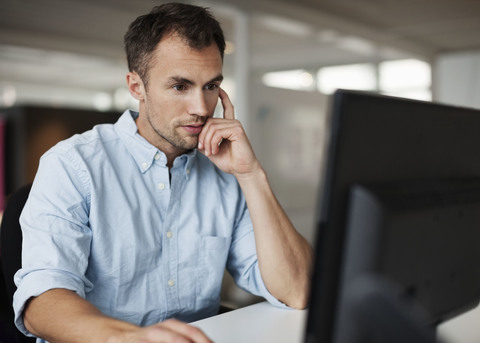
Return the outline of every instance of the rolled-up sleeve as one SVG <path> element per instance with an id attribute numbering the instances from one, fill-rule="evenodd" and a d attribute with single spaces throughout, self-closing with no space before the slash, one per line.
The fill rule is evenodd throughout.
<path id="1" fill-rule="evenodd" d="M 260 270 L 258 261 L 254 234 L 249 212 L 245 203 L 243 209 L 239 213 L 230 251 L 227 265 L 227 269 L 233 277 L 236 283 L 241 289 L 258 296 L 265 298 L 268 302 L 277 307 L 288 308 L 288 306 L 281 302 L 270 293 L 264 283 Z"/>
<path id="2" fill-rule="evenodd" d="M 38 172 L 20 219 L 23 237 L 22 256 L 22 268 L 15 274 L 15 281 L 17 288 L 14 298 L 13 305 L 15 313 L 15 324 L 23 333 L 28 334 L 23 322 L 23 311 L 28 300 L 49 290 L 57 288 L 62 288 L 71 290 L 83 297 L 92 286 L 85 276 L 85 272 L 87 267 L 92 235 L 88 225 L 88 203 L 84 194 L 85 182 L 79 175 L 74 163 L 64 156 L 57 154 L 48 153 L 41 159 Z"/>

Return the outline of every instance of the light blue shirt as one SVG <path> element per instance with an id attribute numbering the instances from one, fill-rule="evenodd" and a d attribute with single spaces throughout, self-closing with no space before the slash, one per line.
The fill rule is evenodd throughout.
<path id="1" fill-rule="evenodd" d="M 267 290 L 260 275 L 251 220 L 242 192 L 234 176 L 221 171 L 204 156 L 195 150 L 176 159 L 169 175 L 165 155 L 139 135 L 134 119 L 139 114 L 127 110 L 115 124 L 98 125 L 91 130 L 59 143 L 43 156 L 28 200 L 21 217 L 23 236 L 22 269 L 14 276 L 18 288 L 14 298 L 15 321 L 18 328 L 27 333 L 21 316 L 27 299 L 54 288 L 64 288 L 74 291 L 92 303 L 106 315 L 144 326 L 153 324 L 171 317 L 189 322 L 213 315 L 218 311 L 222 278 L 225 268 L 231 273 L 238 286 L 254 294 L 262 296 L 275 305 L 282 306 Z"/>

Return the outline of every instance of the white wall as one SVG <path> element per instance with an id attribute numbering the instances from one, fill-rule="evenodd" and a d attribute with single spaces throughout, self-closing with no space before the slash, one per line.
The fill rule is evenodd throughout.
<path id="1" fill-rule="evenodd" d="M 433 86 L 434 94 L 434 99 L 441 102 L 462 106 L 480 108 L 480 51 L 465 52 L 440 55 L 435 62 L 433 70 L 434 80 Z"/>

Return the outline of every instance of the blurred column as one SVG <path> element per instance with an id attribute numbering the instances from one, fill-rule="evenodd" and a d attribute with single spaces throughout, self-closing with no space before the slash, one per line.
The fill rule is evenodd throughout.
<path id="1" fill-rule="evenodd" d="M 434 67 L 433 87 L 434 93 L 434 100 L 445 103 L 461 106 L 480 108 L 480 51 L 467 51 L 456 53 L 447 53 L 439 55 L 436 59 Z"/>
<path id="2" fill-rule="evenodd" d="M 249 96 L 250 70 L 251 66 L 250 49 L 249 24 L 249 15 L 245 12 L 237 10 L 234 16 L 234 41 L 235 45 L 234 66 L 234 76 L 236 93 L 235 108 L 236 118 L 241 121 L 248 135 L 250 120 Z"/>

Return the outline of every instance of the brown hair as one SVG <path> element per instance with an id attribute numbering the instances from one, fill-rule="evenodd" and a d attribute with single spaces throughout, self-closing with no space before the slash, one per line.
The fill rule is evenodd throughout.
<path id="1" fill-rule="evenodd" d="M 150 13 L 140 16 L 131 23 L 124 37 L 125 48 L 129 70 L 137 72 L 146 85 L 148 81 L 148 72 L 150 68 L 151 58 L 152 53 L 163 38 L 170 34 L 178 34 L 191 48 L 198 49 L 206 48 L 214 42 L 218 47 L 223 60 L 225 45 L 224 35 L 219 23 L 208 10 L 209 9 L 193 5 L 178 3 L 170 3 L 157 6 L 152 9 Z"/>

